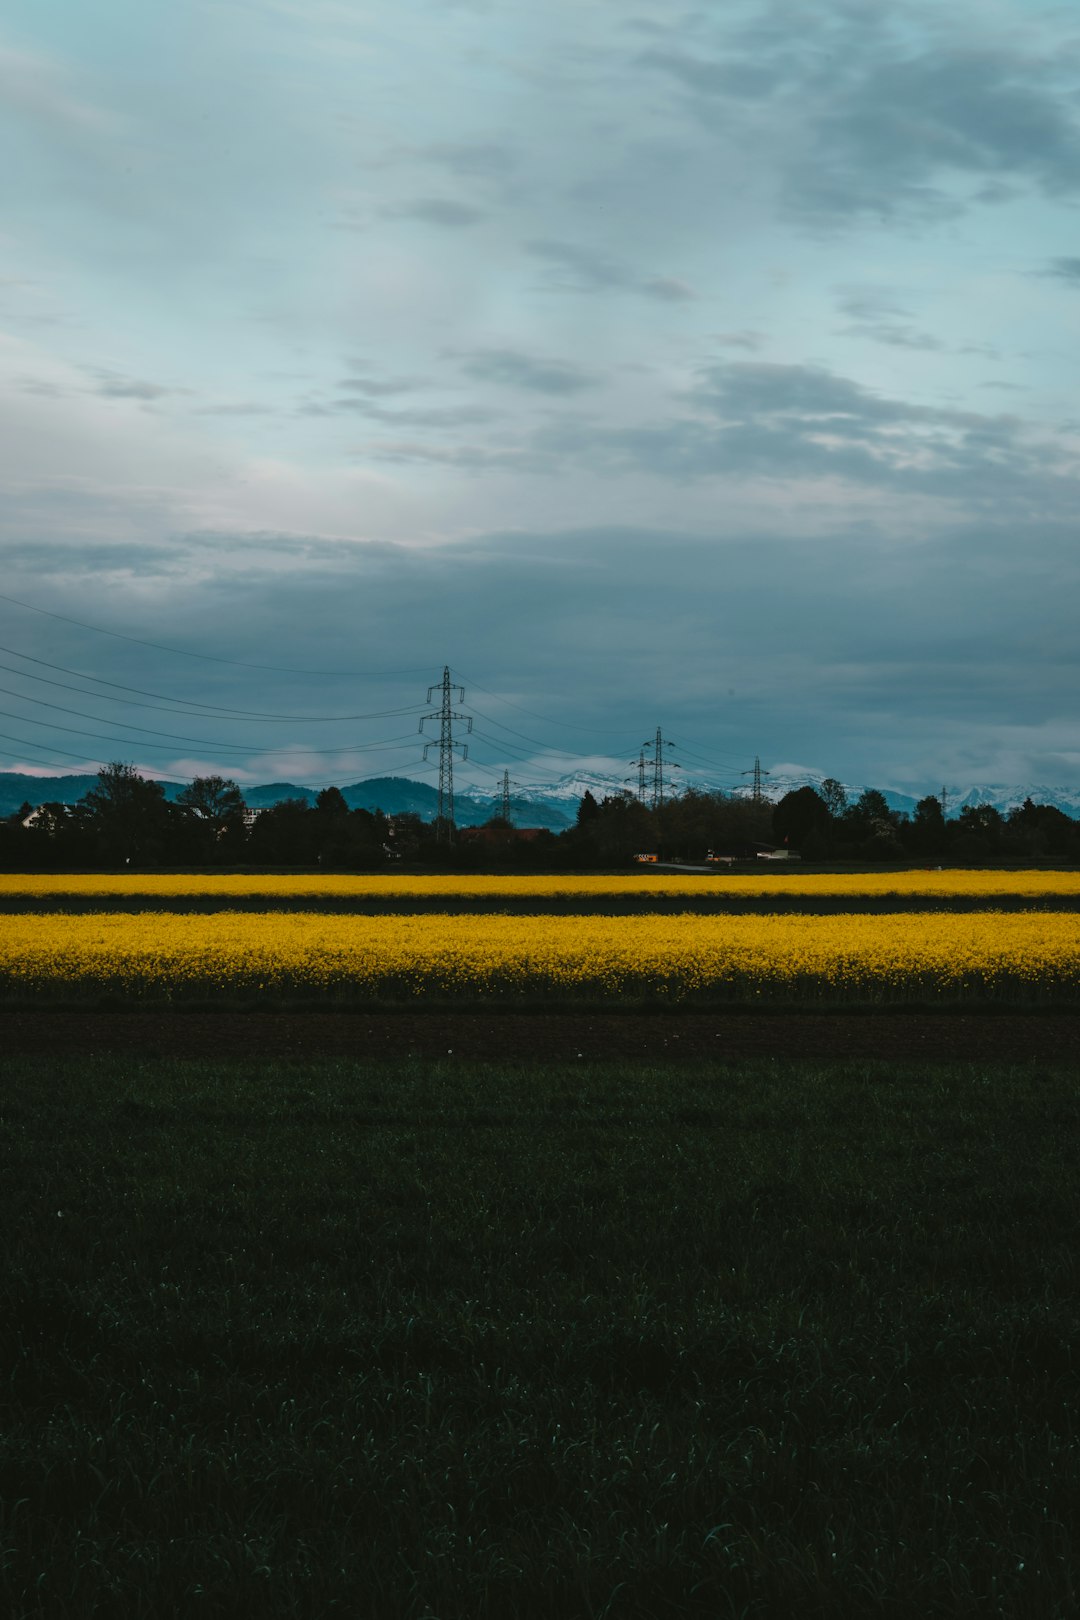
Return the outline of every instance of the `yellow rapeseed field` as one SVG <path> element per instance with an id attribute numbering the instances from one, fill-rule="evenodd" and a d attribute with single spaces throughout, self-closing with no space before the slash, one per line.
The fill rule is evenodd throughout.
<path id="1" fill-rule="evenodd" d="M 24 914 L 5 918 L 0 933 L 0 989 L 7 995 L 109 991 L 154 997 L 259 993 L 356 998 L 436 995 L 495 997 L 530 993 L 724 998 L 774 994 L 886 999 L 908 996 L 1074 994 L 1080 985 L 1080 933 L 1075 915 L 980 911 L 958 915 L 949 913 L 636 917 L 455 915 L 447 914 L 363 917 L 276 913 L 161 914 Z"/>
<path id="2" fill-rule="evenodd" d="M 581 898 L 638 896 L 687 897 L 872 897 L 903 896 L 996 898 L 1001 897 L 1080 896 L 1080 871 L 919 870 L 884 873 L 807 874 L 776 870 L 737 874 L 726 871 L 682 876 L 643 870 L 625 874 L 548 876 L 494 875 L 295 874 L 262 876 L 253 874 L 0 874 L 0 899 L 36 897 L 183 897 L 187 896 L 292 898 L 309 896 L 396 900 L 411 898 Z"/>

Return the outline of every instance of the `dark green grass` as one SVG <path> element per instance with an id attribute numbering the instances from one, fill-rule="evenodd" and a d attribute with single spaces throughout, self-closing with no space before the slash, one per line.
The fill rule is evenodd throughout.
<path id="1" fill-rule="evenodd" d="M 1080 1611 L 1076 1146 L 1080 1084 L 1076 1069 L 769 1064 L 683 1069 L 521 1065 L 492 1054 L 492 1064 L 206 1063 L 112 1057 L 7 1059 L 0 1072 L 3 1225 L 0 1612 L 15 1617 L 330 1616 L 459 1620 L 707 1616 L 1073 1616 Z"/>

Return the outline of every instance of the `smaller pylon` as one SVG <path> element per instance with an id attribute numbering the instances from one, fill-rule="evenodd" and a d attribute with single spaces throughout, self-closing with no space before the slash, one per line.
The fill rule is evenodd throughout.
<path id="1" fill-rule="evenodd" d="M 772 774 L 762 768 L 759 757 L 755 756 L 754 767 L 750 770 L 743 771 L 740 775 L 753 777 L 752 800 L 755 804 L 762 804 L 764 797 L 762 783 L 762 779 Z"/>
<path id="2" fill-rule="evenodd" d="M 640 803 L 645 804 L 646 792 L 646 779 L 645 774 L 647 762 L 644 751 L 645 745 L 641 746 L 637 760 L 628 762 L 637 769 L 637 796 Z M 625 782 L 630 782 L 634 778 L 626 778 Z"/>

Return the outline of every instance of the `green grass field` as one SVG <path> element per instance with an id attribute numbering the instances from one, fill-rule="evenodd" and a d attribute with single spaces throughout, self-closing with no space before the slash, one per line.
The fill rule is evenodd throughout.
<path id="1" fill-rule="evenodd" d="M 769 1063 L 681 1068 L 464 1063 L 205 1062 L 100 1056 L 7 1058 L 0 1067 L 4 1446 L 0 1466 L 0 1611 L 16 1620 L 159 1620 L 192 1615 L 431 1620 L 616 1620 L 621 1617 L 1075 1616 L 1080 1610 L 1078 1071 L 1070 1068 Z"/>

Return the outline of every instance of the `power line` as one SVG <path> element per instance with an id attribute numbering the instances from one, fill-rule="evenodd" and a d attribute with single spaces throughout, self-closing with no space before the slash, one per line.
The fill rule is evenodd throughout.
<path id="1" fill-rule="evenodd" d="M 731 765 L 721 765 L 716 761 L 705 756 L 683 741 L 680 745 L 680 751 L 721 772 L 731 770 Z M 734 761 L 744 756 L 733 754 L 728 754 L 726 750 L 716 750 L 715 752 L 722 754 L 725 758 Z"/>
<path id="2" fill-rule="evenodd" d="M 0 662 L 0 670 L 15 674 L 21 678 L 99 700 L 184 717 L 185 707 L 194 711 L 193 718 L 214 719 L 218 713 L 224 718 L 241 718 L 250 722 L 267 723 L 291 719 L 299 723 L 334 721 L 357 721 L 363 719 L 394 718 L 400 714 L 415 713 L 422 705 L 412 704 L 394 710 L 376 711 L 366 715 L 334 717 L 314 716 L 287 716 L 241 711 L 219 710 L 206 714 L 199 712 L 209 706 L 182 699 L 170 699 L 171 707 L 160 704 L 141 702 L 131 697 L 118 697 L 106 692 L 95 692 L 47 677 Z M 14 656 L 28 658 L 25 654 L 15 652 Z M 86 676 L 80 678 L 93 680 L 97 677 Z M 48 665 L 53 668 L 62 669 L 64 666 Z M 131 692 L 137 689 L 123 688 Z"/>
<path id="3" fill-rule="evenodd" d="M 313 670 L 287 666 L 275 666 L 225 658 L 173 647 L 111 630 L 54 611 L 41 608 L 0 592 L 0 599 L 25 609 L 105 636 L 179 656 L 236 667 L 247 668 L 261 671 L 338 678 L 373 679 L 410 676 L 421 672 L 419 667 L 404 670 L 359 672 L 355 671 Z"/>
<path id="4" fill-rule="evenodd" d="M 150 737 L 158 737 L 195 744 L 217 752 L 255 754 L 278 754 L 297 744 L 284 744 L 273 747 L 254 746 L 243 742 L 226 743 L 182 734 L 173 734 L 153 728 L 145 728 L 119 720 L 115 720 L 125 729 L 141 732 Z M 308 748 L 309 752 L 316 754 L 334 754 L 372 750 L 400 742 L 414 734 L 408 733 L 389 739 L 378 739 L 371 743 L 339 746 L 334 748 Z M 0 686 L 0 692 L 23 701 L 78 717 L 99 720 L 97 715 L 51 703 Z M 28 723 L 44 725 L 50 729 L 66 730 L 108 741 L 132 744 L 140 739 L 124 739 L 86 732 L 80 729 L 54 725 L 0 709 L 0 714 Z M 152 744 L 164 747 L 168 744 Z"/>
<path id="5" fill-rule="evenodd" d="M 305 744 L 287 743 L 268 749 L 249 749 L 236 745 L 216 744 L 195 739 L 173 739 L 190 741 L 205 751 L 233 757 L 239 752 L 278 755 L 298 750 L 315 755 L 335 755 L 387 750 L 401 752 L 411 734 L 402 734 L 401 740 L 390 739 L 368 745 L 344 746 L 328 749 L 314 749 Z M 149 748 L 162 751 L 176 752 L 171 742 L 156 742 L 141 738 L 121 738 L 24 716 L 0 709 L 0 715 L 26 723 L 120 745 L 127 748 Z"/>
<path id="6" fill-rule="evenodd" d="M 249 720 L 288 721 L 308 723 L 350 722 L 378 718 L 387 718 L 416 712 L 421 705 L 415 703 L 397 708 L 363 714 L 351 714 L 330 716 L 281 714 L 264 711 L 246 711 L 186 700 L 114 682 L 28 655 L 12 648 L 0 645 L 0 651 L 32 663 L 123 692 L 162 699 L 167 702 L 212 714 Z M 19 674 L 31 679 L 44 679 L 18 669 Z M 109 695 L 89 692 L 85 694 L 103 698 Z"/>
<path id="7" fill-rule="evenodd" d="M 479 690 L 498 701 L 562 730 L 568 729 L 580 731 L 596 736 L 613 736 L 625 737 L 630 734 L 626 732 L 615 733 L 609 728 L 586 727 L 567 721 L 557 721 L 548 716 L 541 714 L 489 690 L 481 686 L 465 673 L 455 668 L 454 672 L 469 684 L 470 689 Z M 499 724 L 496 720 L 492 724 Z"/>
<path id="8" fill-rule="evenodd" d="M 61 754 L 68 758 L 92 765 L 97 772 L 100 768 L 100 756 L 85 756 L 57 747 L 51 747 L 48 752 Z M 46 752 L 39 744 L 13 735 L 0 732 L 0 738 L 14 742 L 37 753 Z M 180 776 L 174 773 L 158 772 L 156 776 L 163 780 L 186 783 L 192 779 L 188 776 Z M 55 765 L 54 761 L 47 760 L 42 763 Z"/>

